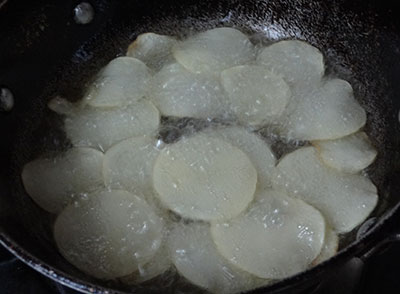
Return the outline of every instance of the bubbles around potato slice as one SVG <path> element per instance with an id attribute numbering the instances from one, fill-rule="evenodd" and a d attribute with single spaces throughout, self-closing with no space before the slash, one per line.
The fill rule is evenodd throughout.
<path id="1" fill-rule="evenodd" d="M 218 81 L 214 79 L 189 72 L 176 62 L 165 67 L 153 77 L 151 91 L 149 95 L 153 102 L 159 109 L 162 114 L 166 116 L 204 118 L 209 118 L 219 116 L 224 110 L 221 103 L 223 95 L 221 87 Z"/>
<path id="2" fill-rule="evenodd" d="M 267 70 L 265 67 L 252 65 L 244 65 L 230 68 L 221 72 L 221 78 L 222 84 L 226 92 L 231 109 L 236 116 L 241 122 L 253 125 L 260 125 L 274 120 L 282 114 L 291 96 L 291 91 L 289 87 L 282 78 Z"/>
<path id="3" fill-rule="evenodd" d="M 324 73 L 324 67 L 323 56 L 319 50 L 306 42 L 297 40 L 284 40 L 272 44 L 263 49 L 257 56 L 257 63 L 265 66 L 271 71 L 281 76 L 290 84 L 308 84 L 318 82 L 322 77 Z"/>
<path id="4" fill-rule="evenodd" d="M 89 107 L 79 110 L 72 115 L 67 116 L 65 120 L 65 128 L 67 136 L 75 146 L 88 146 L 98 148 L 104 151 L 114 144 L 131 137 L 153 134 L 158 128 L 160 121 L 160 116 L 158 111 L 154 105 L 149 101 L 143 99 L 135 103 L 122 108 L 112 109 L 101 109 Z"/>
<path id="5" fill-rule="evenodd" d="M 367 217 L 375 207 L 378 201 L 377 190 L 371 180 L 361 175 L 349 174 L 340 173 L 324 165 L 319 159 L 316 150 L 312 147 L 305 147 L 288 154 L 280 160 L 277 166 L 277 175 L 274 179 L 273 186 L 283 188 L 292 196 L 303 200 L 309 203 L 321 211 L 329 224 L 336 232 L 341 233 L 349 232 L 366 219 Z"/>
<path id="6" fill-rule="evenodd" d="M 223 70 L 237 65 L 241 65 L 251 61 L 255 58 L 255 52 L 254 47 L 249 40 L 247 36 L 242 33 L 238 30 L 231 28 L 226 27 L 222 28 L 217 28 L 202 32 L 195 35 L 180 43 L 176 44 L 173 48 L 173 54 L 176 60 L 187 69 L 194 73 L 200 73 L 212 75 L 218 75 Z"/>
<path id="7" fill-rule="evenodd" d="M 316 141 L 312 143 L 316 148 L 321 159 L 326 165 L 342 172 L 351 173 L 357 173 L 359 172 L 371 164 L 374 160 L 377 154 L 377 152 L 369 141 L 368 136 L 363 132 L 353 134 L 339 139 L 333 140 Z"/>
<path id="8" fill-rule="evenodd" d="M 157 216 L 145 201 L 125 191 L 116 190 L 112 191 L 105 191 L 90 195 L 89 200 L 79 202 L 75 205 L 68 206 L 57 218 L 54 228 L 54 237 L 61 254 L 70 262 L 81 270 L 97 278 L 110 279 L 127 275 L 137 270 L 139 264 L 149 261 L 156 253 L 160 246 L 163 228 L 163 220 Z"/>
<path id="9" fill-rule="evenodd" d="M 157 71 L 161 69 L 165 64 L 172 61 L 173 59 L 171 51 L 172 47 L 177 43 L 176 39 L 172 37 L 153 33 L 144 33 L 139 35 L 135 41 L 129 45 L 126 55 L 132 57 L 136 58 L 142 61 L 150 68 Z"/>
<path id="10" fill-rule="evenodd" d="M 249 158 L 240 150 L 225 141 L 206 134 L 201 133 L 188 138 L 183 138 L 176 143 L 166 146 L 161 152 L 156 161 L 153 172 L 153 184 L 162 203 L 171 210 L 186 218 L 201 220 L 213 220 L 233 217 L 246 208 L 253 198 L 257 180 L 257 173 Z"/>
<path id="11" fill-rule="evenodd" d="M 168 241 L 172 261 L 181 275 L 194 284 L 200 287 L 204 288 L 213 293 L 238 293 L 260 287 L 269 283 L 269 281 L 257 278 L 237 268 L 219 254 L 211 238 L 209 225 L 201 223 L 191 223 L 189 224 L 178 224 L 174 227 L 169 236 Z"/>
<path id="12" fill-rule="evenodd" d="M 72 201 L 74 195 L 81 193 L 86 193 L 103 185 L 103 177 L 101 172 L 103 161 L 103 153 L 91 148 L 72 148 L 62 155 L 52 158 L 40 158 L 27 163 L 24 167 L 22 173 L 22 180 L 26 191 L 38 205 L 47 211 L 54 213 L 59 213 L 66 205 Z"/>
<path id="13" fill-rule="evenodd" d="M 324 219 L 319 211 L 302 201 L 288 197 L 285 193 L 271 190 L 257 191 L 255 201 L 244 214 L 225 222 L 213 223 L 211 227 L 211 233 L 218 250 L 224 257 L 243 270 L 262 278 L 271 279 L 281 279 L 295 274 L 304 270 L 320 253 L 323 243 L 325 231 L 325 223 Z"/>
<path id="14" fill-rule="evenodd" d="M 329 259 L 335 255 L 337 253 L 339 245 L 339 238 L 335 231 L 333 231 L 328 225 L 325 231 L 325 233 L 324 244 L 320 253 L 317 258 L 313 261 L 313 265 L 316 265 L 325 261 Z"/>

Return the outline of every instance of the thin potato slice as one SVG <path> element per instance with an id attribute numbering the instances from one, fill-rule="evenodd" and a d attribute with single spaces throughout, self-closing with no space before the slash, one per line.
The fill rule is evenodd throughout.
<path id="1" fill-rule="evenodd" d="M 171 210 L 184 217 L 201 220 L 212 220 L 230 218 L 240 213 L 252 201 L 257 181 L 257 173 L 249 158 L 240 150 L 225 141 L 206 134 L 201 133 L 188 138 L 183 138 L 179 141 L 164 148 L 157 159 L 153 171 L 153 184 L 162 203 Z"/>
<path id="2" fill-rule="evenodd" d="M 373 183 L 366 177 L 359 175 L 340 173 L 324 165 L 319 159 L 316 151 L 314 147 L 306 147 L 297 150 L 287 155 L 281 159 L 277 166 L 278 173 L 272 185 L 285 189 L 292 196 L 303 200 L 309 203 L 321 211 L 329 224 L 336 232 L 341 233 L 349 232 L 358 225 L 363 222 L 375 207 L 378 201 L 377 190 Z"/>
<path id="3" fill-rule="evenodd" d="M 290 198 L 283 192 L 271 190 L 257 191 L 255 201 L 245 213 L 226 222 L 213 223 L 211 227 L 211 234 L 219 252 L 227 259 L 235 265 L 245 271 L 264 279 L 281 279 L 293 275 L 306 269 L 311 262 L 320 254 L 324 240 L 325 228 L 325 222 L 320 212 L 311 206 L 300 200 Z"/>
<path id="4" fill-rule="evenodd" d="M 103 185 L 102 169 L 103 159 L 103 153 L 91 148 L 72 148 L 60 156 L 52 158 L 40 158 L 30 162 L 25 165 L 22 172 L 22 181 L 27 192 L 38 205 L 47 211 L 54 213 L 58 213 L 68 204 L 72 201 L 74 197 L 81 193 L 86 193 Z"/>
<path id="5" fill-rule="evenodd" d="M 255 51 L 253 46 L 246 35 L 235 29 L 226 27 L 224 28 L 217 28 L 199 33 L 184 41 L 175 45 L 173 49 L 173 54 L 176 60 L 187 69 L 194 73 L 202 73 L 216 76 L 223 70 L 235 66 L 244 64 L 251 61 L 255 58 Z"/>
<path id="6" fill-rule="evenodd" d="M 351 173 L 357 173 L 370 165 L 374 160 L 376 158 L 377 152 L 369 141 L 368 136 L 363 132 L 354 134 L 338 139 L 334 140 L 316 141 L 312 143 L 316 148 L 322 161 L 328 166 L 342 172 Z"/>
<path id="7" fill-rule="evenodd" d="M 316 265 L 325 261 L 329 259 L 335 255 L 337 253 L 339 245 L 339 238 L 335 231 L 333 231 L 328 225 L 325 231 L 325 233 L 324 244 L 320 253 L 318 257 L 313 261 L 313 265 Z"/>
<path id="8" fill-rule="evenodd" d="M 163 227 L 163 221 L 159 218 L 145 201 L 125 191 L 119 190 L 101 192 L 91 195 L 89 200 L 80 202 L 76 205 L 70 205 L 58 216 L 54 228 L 54 236 L 58 247 L 62 255 L 77 268 L 97 278 L 110 279 L 127 275 L 138 269 L 138 265 L 151 260 L 159 248 L 161 243 Z"/>
<path id="9" fill-rule="evenodd" d="M 227 94 L 228 100 L 231 110 L 241 122 L 255 126 L 264 124 L 273 121 L 282 114 L 291 96 L 291 91 L 289 87 L 282 78 L 267 70 L 266 67 L 251 65 L 243 65 L 230 68 L 221 72 L 221 82 Z"/>
<path id="10" fill-rule="evenodd" d="M 268 280 L 257 278 L 237 268 L 219 254 L 211 238 L 209 225 L 200 223 L 191 223 L 186 225 L 182 224 L 177 224 L 170 234 L 168 240 L 169 247 L 173 262 L 180 274 L 194 284 L 207 290 L 213 293 L 238 293 L 260 287 L 269 283 Z"/>

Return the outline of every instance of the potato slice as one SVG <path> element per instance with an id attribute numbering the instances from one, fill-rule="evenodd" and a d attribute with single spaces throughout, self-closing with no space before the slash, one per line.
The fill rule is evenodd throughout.
<path id="1" fill-rule="evenodd" d="M 183 42 L 176 44 L 173 48 L 173 54 L 176 60 L 187 69 L 194 73 L 202 73 L 210 75 L 218 75 L 223 70 L 237 65 L 241 65 L 251 61 L 255 58 L 255 51 L 253 46 L 246 35 L 233 28 L 224 27 L 222 28 L 217 28 L 196 34 Z"/>
<path id="2" fill-rule="evenodd" d="M 291 96 L 291 91 L 289 87 L 282 78 L 267 70 L 266 67 L 251 65 L 244 65 L 230 68 L 221 72 L 221 78 L 222 84 L 227 94 L 228 100 L 232 111 L 241 122 L 257 126 L 273 121 L 282 114 Z"/>
<path id="3" fill-rule="evenodd" d="M 284 40 L 272 44 L 261 51 L 257 57 L 257 63 L 265 66 L 271 71 L 281 76 L 291 85 L 300 83 L 307 84 L 318 82 L 322 77 L 324 73 L 324 67 L 323 56 L 319 50 L 306 42 L 298 40 Z"/>
<path id="4" fill-rule="evenodd" d="M 257 278 L 237 268 L 219 254 L 211 238 L 209 225 L 201 223 L 191 223 L 186 225 L 182 224 L 177 224 L 170 234 L 168 240 L 169 247 L 173 262 L 179 273 L 195 285 L 204 288 L 213 293 L 239 293 L 243 291 L 247 291 L 271 283 L 267 280 Z"/>
<path id="5" fill-rule="evenodd" d="M 67 116 L 65 120 L 65 129 L 68 137 L 75 146 L 88 146 L 98 148 L 103 151 L 107 150 L 110 146 L 123 140 L 132 137 L 145 135 L 149 135 L 156 132 L 160 122 L 160 115 L 156 107 L 148 100 L 143 99 L 135 103 L 122 108 L 112 109 L 104 109 L 94 108 L 89 106 L 79 110 L 72 115 Z"/>
<path id="6" fill-rule="evenodd" d="M 138 269 L 138 265 L 147 262 L 153 258 L 160 246 L 162 237 L 163 221 L 159 218 L 145 201 L 128 192 L 120 190 L 98 192 L 90 196 L 89 200 L 80 202 L 76 205 L 70 205 L 58 216 L 54 228 L 54 237 L 61 254 L 70 262 L 79 269 L 97 278 L 110 279 L 127 275 Z"/>
<path id="7" fill-rule="evenodd" d="M 373 183 L 366 177 L 360 175 L 344 174 L 325 166 L 319 159 L 316 151 L 314 147 L 306 147 L 297 150 L 287 155 L 281 159 L 277 166 L 277 175 L 274 179 L 273 186 L 283 188 L 292 196 L 303 200 L 309 203 L 321 211 L 329 224 L 336 232 L 341 233 L 349 232 L 364 221 L 375 207 L 378 201 L 377 190 Z"/>
<path id="8" fill-rule="evenodd" d="M 103 185 L 102 169 L 103 159 L 103 153 L 91 148 L 72 148 L 60 156 L 53 158 L 40 158 L 30 162 L 25 165 L 22 172 L 22 180 L 26 191 L 39 206 L 47 211 L 54 213 L 58 213 L 79 194 L 88 192 Z"/>
<path id="9" fill-rule="evenodd" d="M 326 165 L 342 172 L 351 173 L 357 173 L 370 165 L 376 159 L 377 152 L 369 141 L 368 136 L 363 132 L 354 134 L 338 139 L 334 140 L 316 141 L 312 143 L 316 148 L 321 159 Z"/>
<path id="10" fill-rule="evenodd" d="M 153 194 L 152 189 L 152 172 L 154 163 L 159 151 L 156 147 L 156 140 L 153 138 L 144 136 L 142 137 L 138 137 L 130 138 L 116 144 L 105 152 L 103 171 L 104 179 L 106 186 L 116 189 L 125 189 L 125 190 L 142 194 Z"/>
<path id="11" fill-rule="evenodd" d="M 339 245 L 339 238 L 335 231 L 333 231 L 328 225 L 325 231 L 325 233 L 324 244 L 320 253 L 318 257 L 313 261 L 313 265 L 316 265 L 325 261 L 336 255 Z"/>
<path id="12" fill-rule="evenodd" d="M 112 60 L 99 74 L 99 75 L 89 89 L 87 94 L 84 99 L 83 103 L 88 104 L 94 107 L 111 107 L 124 106 L 130 103 L 138 101 L 140 98 L 144 97 L 148 89 L 151 76 L 149 69 L 143 62 L 135 58 L 127 57 L 119 57 Z"/>
<path id="13" fill-rule="evenodd" d="M 183 138 L 176 143 L 166 146 L 161 152 L 156 161 L 153 172 L 153 184 L 162 203 L 171 210 L 184 217 L 201 220 L 212 220 L 230 218 L 240 213 L 252 201 L 257 181 L 257 173 L 249 158 L 240 150 L 225 141 L 203 133 L 200 133 L 188 138 Z"/>
<path id="14" fill-rule="evenodd" d="M 207 134 L 221 138 L 244 152 L 249 157 L 257 172 L 257 189 L 264 189 L 268 187 L 271 187 L 275 169 L 276 159 L 269 146 L 268 143 L 256 134 L 249 131 L 242 127 L 223 127 L 206 130 Z"/>
<path id="15" fill-rule="evenodd" d="M 256 200 L 245 213 L 226 222 L 213 223 L 211 227 L 211 233 L 218 250 L 224 257 L 243 270 L 261 278 L 272 279 L 281 279 L 293 275 L 306 269 L 311 262 L 320 254 L 324 240 L 325 228 L 325 222 L 320 212 L 301 200 L 289 198 L 284 192 L 269 190 L 259 190 L 256 194 Z"/>
<path id="16" fill-rule="evenodd" d="M 168 116 L 202 118 L 210 118 L 218 116 L 224 111 L 222 104 L 223 94 L 221 87 L 218 81 L 214 79 L 189 72 L 176 62 L 165 67 L 153 77 L 151 91 L 149 95 L 151 99 L 163 115 Z"/>
<path id="17" fill-rule="evenodd" d="M 139 35 L 135 41 L 129 45 L 126 55 L 132 57 L 136 58 L 142 61 L 150 68 L 157 71 L 161 69 L 165 64 L 172 61 L 173 59 L 171 51 L 172 47 L 177 43 L 176 39 L 172 37 L 153 33 L 144 33 Z"/>

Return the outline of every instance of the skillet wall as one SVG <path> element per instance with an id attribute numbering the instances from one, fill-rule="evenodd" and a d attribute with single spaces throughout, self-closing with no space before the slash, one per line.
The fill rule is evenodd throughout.
<path id="1" fill-rule="evenodd" d="M 369 122 L 366 128 L 380 154 L 370 173 L 380 192 L 381 200 L 375 215 L 380 216 L 385 213 L 399 201 L 400 177 L 397 172 L 400 166 L 400 130 L 398 116 L 400 105 L 400 24 L 398 14 L 390 8 L 388 2 L 338 0 L 334 1 L 229 1 L 225 0 L 189 1 L 92 1 L 96 13 L 93 22 L 87 25 L 76 25 L 73 20 L 73 9 L 78 1 L 62 1 L 57 4 L 45 0 L 39 1 L 10 1 L 0 8 L 0 86 L 6 86 L 12 90 L 15 98 L 15 107 L 10 113 L 0 112 L 0 228 L 23 249 L 27 250 L 44 262 L 73 275 L 95 282 L 92 278 L 86 277 L 62 259 L 55 248 L 51 236 L 51 223 L 54 217 L 38 208 L 25 193 L 19 177 L 22 165 L 44 152 L 66 148 L 69 144 L 63 133 L 58 130 L 63 122 L 46 109 L 46 103 L 57 94 L 74 101 L 80 98 L 84 87 L 94 73 L 116 55 L 123 53 L 128 44 L 140 33 L 148 31 L 184 36 L 196 31 L 217 26 L 236 26 L 256 37 L 274 39 L 297 38 L 306 40 L 320 49 L 326 57 L 327 71 L 351 82 L 358 98 L 367 111 Z M 350 235 L 344 242 L 348 244 L 354 241 L 354 235 Z M 101 282 L 106 286 L 120 286 Z"/>

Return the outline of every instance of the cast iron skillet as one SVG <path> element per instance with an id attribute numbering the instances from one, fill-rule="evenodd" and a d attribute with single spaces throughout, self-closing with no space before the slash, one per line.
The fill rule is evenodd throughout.
<path id="1" fill-rule="evenodd" d="M 400 25 L 398 16 L 387 3 L 362 0 L 306 1 L 209 0 L 141 1 L 92 1 L 96 16 L 90 24 L 80 25 L 73 21 L 73 8 L 80 2 L 74 1 L 19 1 L 0 1 L 0 81 L 0 85 L 9 88 L 14 95 L 16 106 L 9 112 L 0 112 L 0 153 L 0 243 L 29 265 L 46 275 L 66 285 L 87 293 L 127 293 L 173 292 L 173 286 L 167 290 L 128 288 L 115 282 L 99 281 L 82 273 L 71 265 L 58 253 L 51 235 L 51 224 L 55 217 L 38 208 L 25 193 L 20 180 L 21 166 L 44 152 L 68 148 L 68 142 L 60 129 L 63 121 L 46 109 L 46 103 L 57 94 L 72 100 L 80 99 L 85 85 L 93 74 L 115 56 L 123 53 L 127 46 L 138 34 L 149 31 L 182 36 L 201 30 L 218 26 L 233 26 L 262 39 L 277 39 L 294 38 L 306 40 L 324 52 L 328 72 L 347 80 L 353 85 L 356 97 L 368 112 L 368 123 L 365 129 L 380 153 L 369 173 L 380 192 L 380 202 L 373 214 L 373 224 L 363 235 L 356 237 L 357 230 L 343 238 L 340 253 L 334 258 L 307 271 L 255 292 L 260 293 L 295 293 L 314 285 L 352 257 L 361 256 L 395 235 L 394 224 L 400 220 L 400 173 L 400 131 L 398 114 L 400 107 Z"/>

